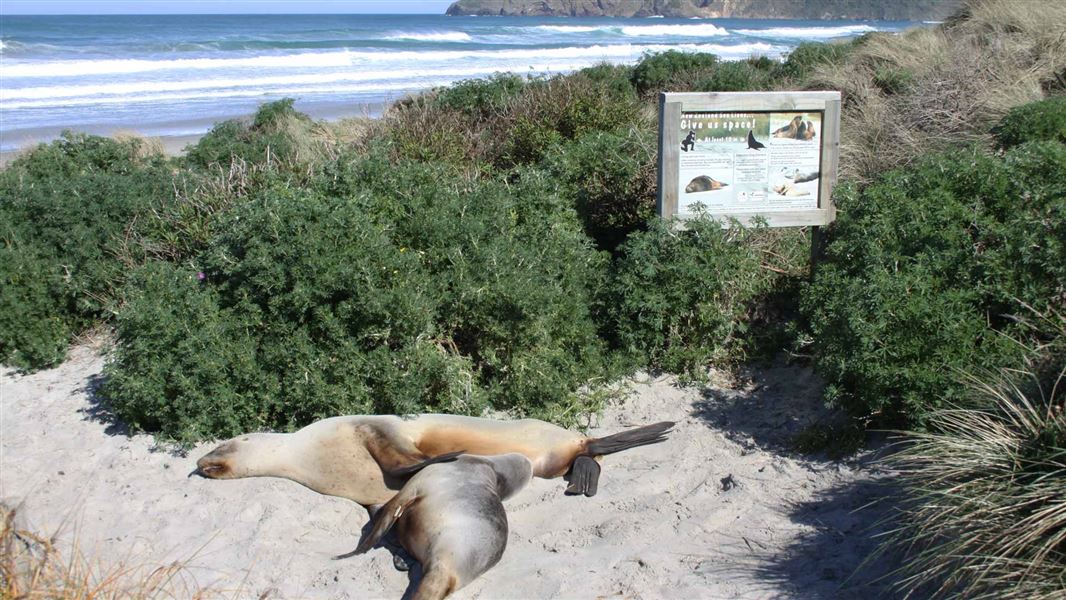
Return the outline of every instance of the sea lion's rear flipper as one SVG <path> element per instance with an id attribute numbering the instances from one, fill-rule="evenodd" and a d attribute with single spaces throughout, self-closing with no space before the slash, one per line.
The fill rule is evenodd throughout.
<path id="1" fill-rule="evenodd" d="M 599 464 L 592 458 L 588 456 L 578 456 L 572 464 L 570 472 L 567 476 L 570 483 L 565 492 L 568 495 L 583 495 L 590 497 L 596 494 L 598 486 L 598 480 L 601 469 Z"/>
<path id="2" fill-rule="evenodd" d="M 455 460 L 466 451 L 457 451 L 436 456 L 408 466 L 395 468 L 389 471 L 389 474 L 398 477 L 402 477 L 414 474 L 429 465 L 444 462 L 450 462 Z"/>
<path id="3" fill-rule="evenodd" d="M 635 447 L 662 442 L 666 440 L 666 435 L 676 423 L 666 421 L 633 429 L 601 438 L 592 439 L 588 441 L 585 454 L 591 456 L 596 456 L 610 454 Z"/>
<path id="4" fill-rule="evenodd" d="M 418 501 L 421 497 L 413 494 L 407 495 L 402 492 L 396 495 L 379 510 L 374 517 L 374 523 L 369 533 L 362 538 L 356 549 L 348 553 L 333 557 L 337 560 L 343 559 L 366 552 L 377 544 L 389 531 L 406 510 Z"/>

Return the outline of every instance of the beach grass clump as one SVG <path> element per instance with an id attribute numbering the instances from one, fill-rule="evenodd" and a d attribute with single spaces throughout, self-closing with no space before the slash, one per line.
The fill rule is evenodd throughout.
<path id="1" fill-rule="evenodd" d="M 934 598 L 978 598 L 1050 600 L 1061 597 L 1066 586 L 1066 418 L 1066 320 L 1059 314 L 1049 313 L 1037 318 L 1038 328 L 1055 334 L 1051 342 L 1029 347 L 1031 361 L 1027 368 L 966 377 L 967 407 L 949 406 L 931 413 L 928 432 L 907 434 L 902 450 L 889 456 L 887 461 L 901 472 L 897 478 L 903 489 L 897 527 L 885 545 L 904 554 L 905 560 L 895 579 L 902 592 Z"/>
<path id="2" fill-rule="evenodd" d="M 665 221 L 653 221 L 646 231 L 634 232 L 619 249 L 619 256 L 612 265 L 611 277 L 601 303 L 606 336 L 618 351 L 633 358 L 638 364 L 674 373 L 697 376 L 708 363 L 723 364 L 743 360 L 752 317 L 757 305 L 791 270 L 794 276 L 804 269 L 803 235 L 796 231 L 771 230 L 765 227 L 743 228 L 723 228 L 722 223 L 704 216 L 687 221 L 683 229 Z"/>
<path id="3" fill-rule="evenodd" d="M 1066 147 L 1056 142 L 1030 142 L 999 156 L 973 149 L 928 156 L 911 168 L 894 171 L 868 187 L 845 186 L 834 194 L 840 213 L 829 234 L 831 239 L 812 283 L 804 290 L 801 302 L 813 340 L 816 368 L 827 381 L 827 400 L 865 421 L 896 426 L 923 426 L 933 408 L 961 401 L 967 390 L 957 380 L 957 373 L 1019 365 L 1020 347 L 1003 334 L 1017 331 L 1013 316 L 1028 310 L 1058 309 L 1066 304 L 1066 250 L 1063 221 L 1066 216 Z"/>
<path id="4" fill-rule="evenodd" d="M 976 143 L 987 146 L 992 140 L 990 131 L 1011 108 L 1043 99 L 1066 68 L 1066 40 L 1060 33 L 1066 29 L 1066 5 L 1055 3 L 1005 2 L 985 0 L 966 0 L 956 16 L 936 28 L 915 28 L 899 34 L 871 33 L 851 43 L 846 56 L 806 69 L 805 88 L 841 90 L 844 99 L 841 120 L 841 178 L 868 183 L 880 173 L 909 164 L 922 154 Z M 788 61 L 806 51 L 821 52 L 830 46 L 799 46 Z"/>
<path id="5" fill-rule="evenodd" d="M 1051 140 L 1066 143 L 1066 95 L 1059 95 L 1040 101 L 1013 108 L 1007 114 L 992 130 L 997 148 L 1007 149 L 1028 141 Z"/>
<path id="6" fill-rule="evenodd" d="M 120 598 L 139 599 L 148 598 L 199 599 L 231 596 L 198 584 L 185 562 L 177 561 L 158 566 L 119 561 L 110 556 L 111 564 L 84 554 L 75 541 L 71 550 L 65 551 L 58 547 L 57 540 L 60 532 L 44 535 L 24 527 L 18 514 L 18 509 L 0 505 L 0 597 L 8 599 L 90 600 L 100 598 L 116 599 Z"/>
<path id="7" fill-rule="evenodd" d="M 119 301 L 116 292 L 129 270 L 152 256 L 151 214 L 172 196 L 171 173 L 164 156 L 147 150 L 142 139 L 119 140 L 69 133 L 51 144 L 42 144 L 0 171 L 0 313 L 0 361 L 30 370 L 55 364 L 63 358 L 69 336 L 110 315 Z"/>
<path id="8" fill-rule="evenodd" d="M 293 98 L 287 98 L 262 104 L 251 119 L 232 119 L 218 123 L 194 144 L 187 148 L 184 159 L 192 167 L 228 169 L 235 162 L 299 172 L 305 170 L 308 165 L 319 161 L 328 153 L 323 141 L 329 138 L 320 134 L 319 126 L 306 115 L 295 110 Z"/>
<path id="9" fill-rule="evenodd" d="M 574 421 L 582 415 L 574 390 L 604 374 L 604 351 L 588 306 L 605 269 L 566 202 L 553 193 L 550 180 L 532 173 L 514 184 L 494 180 L 478 181 L 448 168 L 414 161 L 398 164 L 383 156 L 352 161 L 315 189 L 276 186 L 233 209 L 206 251 L 189 264 L 152 264 L 135 273 L 126 289 L 127 303 L 118 315 L 116 347 L 103 391 L 118 416 L 135 428 L 156 431 L 173 440 L 188 441 L 264 428 L 288 430 L 336 414 L 482 413 L 487 407 Z M 573 408 L 567 416 L 553 412 L 560 404 Z"/>

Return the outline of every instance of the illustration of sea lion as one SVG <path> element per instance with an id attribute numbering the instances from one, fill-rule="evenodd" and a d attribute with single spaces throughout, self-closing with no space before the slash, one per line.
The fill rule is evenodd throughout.
<path id="1" fill-rule="evenodd" d="M 819 178 L 820 172 L 818 171 L 803 173 L 796 169 L 793 175 L 787 175 L 786 178 L 790 179 L 795 183 L 802 183 L 815 180 Z"/>
<path id="2" fill-rule="evenodd" d="M 778 138 L 789 138 L 796 139 L 798 130 L 803 123 L 803 117 L 799 115 L 791 120 L 788 125 L 782 127 L 772 132 L 773 137 Z"/>
<path id="3" fill-rule="evenodd" d="M 728 184 L 718 181 L 708 176 L 699 176 L 691 180 L 685 189 L 686 193 L 693 193 L 718 190 L 729 185 Z"/>
<path id="4" fill-rule="evenodd" d="M 759 149 L 765 148 L 765 145 L 757 140 L 756 139 L 753 134 L 753 130 L 749 130 L 747 138 L 748 149 L 761 150 Z"/>
<path id="5" fill-rule="evenodd" d="M 694 130 L 690 130 L 688 134 L 682 142 L 681 145 L 682 151 L 686 152 L 690 150 L 694 149 L 696 138 L 696 134 Z"/>
<path id="6" fill-rule="evenodd" d="M 806 141 L 808 141 L 814 138 L 816 133 L 813 123 L 810 121 L 805 121 L 797 132 L 796 139 Z"/>
<path id="7" fill-rule="evenodd" d="M 398 541 L 422 566 L 422 576 L 412 597 L 416 599 L 442 599 L 469 583 L 498 563 L 506 547 L 508 535 L 508 523 L 502 502 L 524 487 L 533 475 L 532 463 L 522 454 L 511 453 L 489 457 L 462 455 L 452 462 L 428 465 L 412 476 L 399 492 L 374 515 L 371 527 L 353 552 L 336 557 L 342 559 L 366 552 L 373 547 L 395 526 Z"/>
<path id="8" fill-rule="evenodd" d="M 785 183 L 773 188 L 773 191 L 779 195 L 783 196 L 796 197 L 811 195 L 809 191 L 802 191 L 796 188 L 791 184 Z"/>
<path id="9" fill-rule="evenodd" d="M 250 433 L 224 442 L 199 460 L 194 474 L 213 479 L 231 479 L 262 476 L 287 478 L 322 494 L 347 498 L 366 507 L 389 501 L 406 481 L 411 472 L 425 460 L 459 452 L 488 456 L 516 452 L 531 460 L 534 476 L 547 479 L 565 476 L 569 482 L 567 494 L 595 495 L 600 468 L 595 458 L 639 446 L 663 441 L 674 423 L 663 422 L 636 428 L 601 438 L 591 438 L 546 422 L 530 419 L 508 421 L 455 415 L 425 414 L 406 417 L 392 416 L 341 416 L 321 420 L 292 433 Z"/>

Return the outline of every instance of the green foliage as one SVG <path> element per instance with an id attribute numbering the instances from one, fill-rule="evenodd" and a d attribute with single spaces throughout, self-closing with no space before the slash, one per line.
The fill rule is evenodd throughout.
<path id="1" fill-rule="evenodd" d="M 526 82 L 522 77 L 509 73 L 498 73 L 488 78 L 464 80 L 438 90 L 435 101 L 438 107 L 461 111 L 470 116 L 486 117 L 501 110 L 525 88 Z"/>
<path id="2" fill-rule="evenodd" d="M 774 75 L 779 64 L 764 57 L 743 61 L 732 61 L 718 63 L 709 76 L 699 79 L 695 86 L 696 91 L 756 91 L 770 89 L 775 86 Z"/>
<path id="3" fill-rule="evenodd" d="M 884 94 L 889 95 L 903 93 L 910 89 L 914 84 L 915 77 L 913 72 L 904 68 L 882 67 L 875 70 L 873 78 L 873 82 Z"/>
<path id="4" fill-rule="evenodd" d="M 689 53 L 672 50 L 659 53 L 646 53 L 634 68 L 631 77 L 631 82 L 633 86 L 640 95 L 646 95 L 653 92 L 662 91 L 673 81 L 685 76 L 694 76 L 701 70 L 708 69 L 717 65 L 719 61 L 717 55 L 701 53 Z"/>
<path id="5" fill-rule="evenodd" d="M 963 399 L 957 373 L 1019 364 L 1019 346 L 1000 333 L 1014 331 L 1011 315 L 1063 305 L 1066 277 L 1062 222 L 1066 209 L 1066 150 L 1061 144 L 1045 142 L 1018 147 L 1002 159 L 970 150 L 929 157 L 910 169 L 892 172 L 869 188 L 841 187 L 835 197 L 841 213 L 815 280 L 803 294 L 802 305 L 813 334 L 817 368 L 828 381 L 827 399 L 858 417 L 895 425 L 922 425 L 931 409 Z"/>
<path id="6" fill-rule="evenodd" d="M 557 146 L 546 160 L 544 166 L 558 182 L 567 197 L 572 198 L 588 234 L 604 249 L 612 250 L 632 232 L 644 226 L 655 213 L 656 191 L 656 141 L 653 133 L 627 129 L 613 132 L 596 132 L 583 136 L 571 144 Z"/>
<path id="7" fill-rule="evenodd" d="M 287 98 L 264 104 L 260 107 L 250 123 L 241 119 L 228 120 L 217 124 L 194 145 L 186 149 L 185 159 L 188 164 L 199 167 L 205 167 L 216 164 L 228 167 L 235 160 L 248 163 L 293 165 L 314 160 L 320 151 L 312 136 L 313 120 L 293 108 L 294 100 Z"/>
<path id="8" fill-rule="evenodd" d="M 119 341 L 105 391 L 125 421 L 183 441 L 265 427 L 293 428 L 330 414 L 440 412 L 478 414 L 488 405 L 531 415 L 556 415 L 559 404 L 572 405 L 571 421 L 581 416 L 575 388 L 603 374 L 603 349 L 588 309 L 604 268 L 602 258 L 590 248 L 566 202 L 553 194 L 549 180 L 530 172 L 514 188 L 501 182 L 472 182 L 441 167 L 412 162 L 396 164 L 378 157 L 351 162 L 321 182 L 322 188 L 300 190 L 278 185 L 235 209 L 200 260 L 201 282 L 194 267 L 149 265 L 134 278 L 118 322 Z"/>
<path id="9" fill-rule="evenodd" d="M 721 224 L 705 217 L 687 221 L 685 229 L 679 230 L 670 222 L 654 221 L 647 231 L 634 233 L 621 247 L 621 256 L 613 265 L 610 283 L 603 300 L 604 318 L 609 335 L 620 350 L 637 358 L 641 362 L 670 372 L 694 374 L 711 361 L 737 359 L 745 347 L 737 340 L 748 332 L 748 316 L 753 305 L 773 287 L 777 274 L 763 267 L 763 247 L 776 236 L 764 228 L 722 228 Z"/>
<path id="10" fill-rule="evenodd" d="M 49 145 L 41 145 L 0 172 L 0 260 L 0 305 L 4 313 L 0 330 L 0 360 L 29 369 L 52 365 L 64 356 L 67 336 L 110 314 L 116 301 L 115 292 L 130 267 L 145 260 L 153 243 L 140 244 L 155 208 L 172 195 L 170 172 L 163 157 L 145 152 L 143 140 L 119 140 L 68 133 Z"/>
<path id="11" fill-rule="evenodd" d="M 1066 95 L 1058 95 L 1045 100 L 1016 107 L 1009 112 L 992 131 L 999 148 L 1006 149 L 1029 141 L 1050 140 L 1066 143 Z"/>
<path id="12" fill-rule="evenodd" d="M 855 42 L 849 43 L 827 43 L 805 42 L 798 45 L 788 56 L 782 66 L 781 73 L 796 80 L 802 80 L 808 77 L 816 67 L 827 64 L 838 64 L 843 63 L 850 53 Z"/>

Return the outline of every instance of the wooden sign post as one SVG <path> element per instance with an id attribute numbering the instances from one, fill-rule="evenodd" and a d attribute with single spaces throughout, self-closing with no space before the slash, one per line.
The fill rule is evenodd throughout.
<path id="1" fill-rule="evenodd" d="M 662 93 L 660 97 L 658 210 L 661 217 L 686 219 L 701 213 L 721 221 L 727 227 L 734 219 L 745 226 L 761 220 L 771 227 L 812 226 L 813 252 L 818 248 L 818 227 L 832 222 L 836 214 L 830 198 L 837 174 L 840 121 L 840 92 L 801 92 Z"/>

